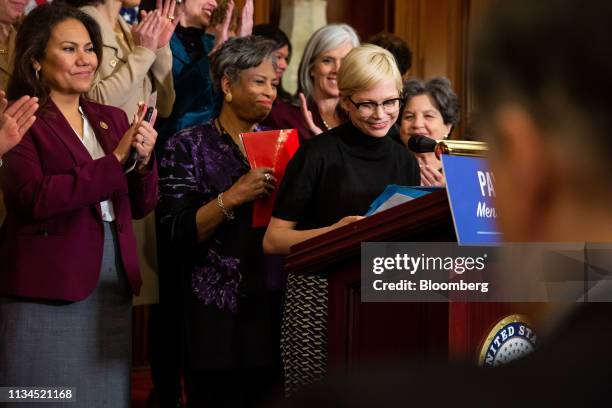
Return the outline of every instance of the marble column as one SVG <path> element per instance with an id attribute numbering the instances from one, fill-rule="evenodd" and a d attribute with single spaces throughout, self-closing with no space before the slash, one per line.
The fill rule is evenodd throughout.
<path id="1" fill-rule="evenodd" d="M 288 67 L 283 77 L 283 85 L 286 90 L 293 93 L 297 90 L 297 74 L 300 60 L 304 49 L 309 38 L 315 30 L 327 24 L 327 0 L 282 0 L 281 5 L 280 29 L 286 33 L 292 43 L 293 51 L 291 62 Z"/>

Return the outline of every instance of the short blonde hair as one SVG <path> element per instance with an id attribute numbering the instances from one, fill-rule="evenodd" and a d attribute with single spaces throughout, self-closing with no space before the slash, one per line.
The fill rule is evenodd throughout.
<path id="1" fill-rule="evenodd" d="M 359 47 L 353 48 L 346 56 L 343 60 L 338 73 L 338 87 L 342 96 L 350 96 L 356 93 L 370 88 L 379 82 L 386 79 L 392 79 L 400 95 L 403 89 L 402 78 L 394 57 L 390 52 L 378 46 L 370 44 L 366 44 Z"/>

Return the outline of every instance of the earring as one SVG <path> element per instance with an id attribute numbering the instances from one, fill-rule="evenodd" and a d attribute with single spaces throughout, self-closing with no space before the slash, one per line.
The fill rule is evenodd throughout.
<path id="1" fill-rule="evenodd" d="M 228 104 L 232 102 L 233 98 L 232 94 L 229 91 L 228 93 L 224 95 L 226 96 L 224 98 L 226 103 L 228 103 Z"/>
<path id="2" fill-rule="evenodd" d="M 35 68 L 35 76 L 38 81 L 40 80 L 39 71 L 41 70 L 36 70 Z"/>

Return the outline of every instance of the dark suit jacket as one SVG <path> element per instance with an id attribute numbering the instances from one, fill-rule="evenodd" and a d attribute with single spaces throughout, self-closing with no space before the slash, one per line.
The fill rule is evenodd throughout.
<path id="1" fill-rule="evenodd" d="M 100 273 L 104 234 L 99 202 L 112 198 L 116 219 L 117 241 L 120 258 L 133 292 L 139 293 L 141 280 L 131 219 L 143 217 L 154 208 L 157 201 L 157 173 L 155 164 L 151 163 L 149 172 L 143 174 L 133 171 L 126 176 L 121 165 L 112 153 L 129 124 L 125 113 L 120 109 L 91 102 L 81 98 L 81 107 L 90 122 L 101 145 L 107 155 L 100 159 L 93 160 L 60 111 L 50 99 L 37 113 L 37 119 L 18 146 L 5 155 L 5 164 L 0 170 L 1 183 L 5 192 L 8 215 L 0 231 L 0 295 L 75 301 L 84 299 L 95 289 Z"/>

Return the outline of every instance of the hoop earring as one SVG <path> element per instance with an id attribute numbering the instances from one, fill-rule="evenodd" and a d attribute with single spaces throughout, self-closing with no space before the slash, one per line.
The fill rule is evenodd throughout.
<path id="1" fill-rule="evenodd" d="M 228 103 L 228 104 L 232 102 L 233 98 L 232 94 L 229 91 L 228 93 L 224 95 L 226 96 L 224 98 L 226 103 Z"/>
<path id="2" fill-rule="evenodd" d="M 38 81 L 40 81 L 39 71 L 41 70 L 35 70 L 35 76 Z"/>

